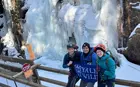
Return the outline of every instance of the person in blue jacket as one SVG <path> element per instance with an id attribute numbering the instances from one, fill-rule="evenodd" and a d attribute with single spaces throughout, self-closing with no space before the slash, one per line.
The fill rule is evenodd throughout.
<path id="1" fill-rule="evenodd" d="M 98 65 L 98 87 L 107 87 L 105 86 L 110 87 L 114 87 L 115 85 L 115 69 L 116 65 L 115 67 L 115 62 L 106 51 L 106 49 L 104 45 L 103 44 L 99 44 L 98 46 L 97 44 L 95 51 L 98 56 L 98 63 L 97 61 Z"/>
<path id="2" fill-rule="evenodd" d="M 80 52 L 75 49 L 78 49 L 78 47 L 71 43 L 70 42 L 67 46 L 68 53 L 64 56 L 63 64 L 63 68 L 69 68 L 69 73 L 67 86 L 65 87 L 75 87 L 75 84 L 78 82 L 79 78 L 76 73 L 75 69 L 74 68 L 74 63 L 79 63 L 80 61 L 81 52 Z"/>
<path id="3" fill-rule="evenodd" d="M 83 53 L 81 55 L 81 59 L 80 57 L 81 61 L 81 64 L 86 65 L 91 65 L 96 66 L 97 56 L 95 52 L 94 53 L 94 48 L 91 48 L 89 43 L 85 42 L 82 46 Z M 82 80 L 81 79 L 80 86 L 81 87 L 94 87 L 94 84 L 96 83 L 89 82 Z"/>

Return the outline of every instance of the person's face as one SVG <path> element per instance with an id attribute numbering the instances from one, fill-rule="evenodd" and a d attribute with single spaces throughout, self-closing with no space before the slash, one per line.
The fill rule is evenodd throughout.
<path id="1" fill-rule="evenodd" d="M 74 53 L 75 49 L 73 48 L 69 48 L 67 49 L 70 56 L 71 55 Z"/>
<path id="2" fill-rule="evenodd" d="M 101 50 L 97 50 L 96 53 L 99 57 L 102 57 L 104 54 L 105 53 Z"/>
<path id="3" fill-rule="evenodd" d="M 88 53 L 90 49 L 86 46 L 84 48 L 83 46 L 83 51 L 84 53 Z"/>

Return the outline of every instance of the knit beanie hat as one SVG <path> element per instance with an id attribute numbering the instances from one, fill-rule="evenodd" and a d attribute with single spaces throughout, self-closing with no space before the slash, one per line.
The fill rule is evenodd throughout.
<path id="1" fill-rule="evenodd" d="M 90 50 L 90 44 L 86 42 L 82 45 L 82 49 L 83 48 L 87 46 Z"/>

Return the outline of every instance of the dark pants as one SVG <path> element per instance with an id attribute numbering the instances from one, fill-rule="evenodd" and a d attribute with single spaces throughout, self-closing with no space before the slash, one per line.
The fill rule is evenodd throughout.
<path id="1" fill-rule="evenodd" d="M 115 79 L 108 79 L 110 80 L 100 81 L 99 79 L 98 83 L 98 87 L 107 87 L 105 86 L 110 87 L 115 87 Z"/>
<path id="2" fill-rule="evenodd" d="M 80 86 L 81 87 L 94 87 L 94 85 L 95 83 L 90 82 L 86 82 L 82 80 L 81 79 Z"/>
<path id="3" fill-rule="evenodd" d="M 72 72 L 71 71 L 68 78 L 68 82 L 66 87 L 75 87 L 75 84 L 79 81 L 79 77 Z"/>

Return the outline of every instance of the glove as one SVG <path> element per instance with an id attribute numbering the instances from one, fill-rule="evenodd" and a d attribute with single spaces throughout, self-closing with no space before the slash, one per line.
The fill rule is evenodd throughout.
<path id="1" fill-rule="evenodd" d="M 104 69 L 99 66 L 97 66 L 96 69 L 98 73 L 104 74 L 105 70 L 106 69 Z"/>
<path id="2" fill-rule="evenodd" d="M 100 79 L 100 81 L 104 81 L 104 75 L 105 69 L 104 69 L 100 67 L 99 69 L 100 69 L 98 72 L 98 76 Z"/>
<path id="3" fill-rule="evenodd" d="M 101 67 L 99 72 L 103 75 L 104 75 L 105 69 L 102 68 Z"/>

